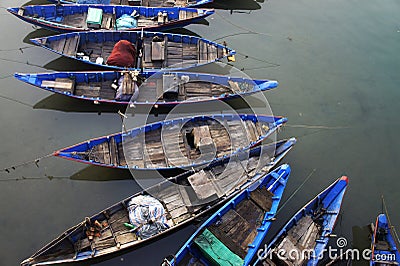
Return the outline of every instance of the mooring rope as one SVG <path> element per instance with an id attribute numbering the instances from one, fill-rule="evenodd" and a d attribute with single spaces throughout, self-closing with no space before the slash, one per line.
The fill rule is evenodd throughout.
<path id="1" fill-rule="evenodd" d="M 348 126 L 333 126 L 335 127 L 320 125 L 309 125 L 299 124 L 295 125 L 291 124 L 286 124 L 285 127 L 299 128 L 316 129 L 328 129 L 326 130 L 335 129 L 344 129 L 351 128 Z"/>
<path id="2" fill-rule="evenodd" d="M 49 176 L 45 175 L 44 177 L 26 177 L 24 176 L 12 178 L 8 178 L 0 179 L 0 182 L 20 181 L 33 180 L 49 180 L 58 179 L 56 180 L 72 179 L 69 177 L 65 177 L 59 176 L 61 177 Z"/>
<path id="3" fill-rule="evenodd" d="M 16 51 L 20 51 L 22 54 L 24 50 L 27 49 L 35 47 L 36 46 L 30 45 L 32 46 L 25 46 L 17 48 L 4 49 L 0 49 L 0 52 L 5 52 Z"/>
<path id="4" fill-rule="evenodd" d="M 43 66 L 35 64 L 29 63 L 29 61 L 24 62 L 16 60 L 4 58 L 0 58 L 1 61 L 3 61 L 15 63 L 22 64 L 30 66 L 39 67 L 37 68 L 47 69 L 43 67 Z"/>
<path id="5" fill-rule="evenodd" d="M 1 169 L 0 168 L 0 172 L 5 172 L 9 173 L 12 171 L 10 170 L 15 170 L 20 167 L 32 164 L 35 164 L 38 168 L 39 166 L 38 162 L 39 163 L 42 159 L 48 158 L 54 156 L 54 153 L 52 153 L 44 156 L 42 156 L 33 160 L 31 160 L 18 164 L 14 165 Z"/>
<path id="6" fill-rule="evenodd" d="M 275 217 L 284 207 L 296 194 L 305 184 L 312 176 L 316 170 L 315 168 L 314 168 L 307 177 L 302 183 L 291 195 L 281 206 L 277 211 Z"/>
<path id="7" fill-rule="evenodd" d="M 250 33 L 252 33 L 266 36 L 271 37 L 273 36 L 267 33 L 264 33 L 258 32 L 242 26 L 236 24 L 232 22 L 228 19 L 223 16 L 217 12 L 215 14 L 222 18 L 223 20 L 229 24 L 230 24 L 235 27 L 246 31 Z"/>
<path id="8" fill-rule="evenodd" d="M 1 95 L 0 94 L 0 98 L 1 98 L 17 103 L 33 108 L 34 106 L 24 102 L 17 100 L 7 96 Z"/>

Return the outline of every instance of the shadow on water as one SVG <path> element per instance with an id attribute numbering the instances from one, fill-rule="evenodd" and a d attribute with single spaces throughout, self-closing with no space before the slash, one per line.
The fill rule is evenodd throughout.
<path id="1" fill-rule="evenodd" d="M 77 112 L 100 113 L 98 114 L 105 113 L 116 113 L 119 111 L 124 112 L 127 106 L 121 105 L 102 104 L 98 105 L 93 103 L 93 102 L 76 99 L 68 97 L 63 95 L 57 94 L 53 94 L 43 99 L 34 105 L 33 109 L 40 109 L 53 110 L 65 112 Z"/>
<path id="2" fill-rule="evenodd" d="M 194 32 L 188 29 L 184 28 L 174 28 L 176 29 L 172 29 L 165 31 L 168 33 L 180 34 L 193 36 L 201 38 L 203 36 L 201 36 Z"/>
<path id="3" fill-rule="evenodd" d="M 86 64 L 77 60 L 65 57 L 60 57 L 44 65 L 44 69 L 45 68 L 49 70 L 62 71 L 97 71 L 95 70 L 102 71 L 110 70 L 104 67 L 103 67 Z"/>
<path id="4" fill-rule="evenodd" d="M 56 33 L 52 31 L 40 28 L 36 29 L 35 26 L 32 26 L 33 30 L 34 28 L 35 30 L 26 35 L 23 39 L 23 41 L 24 43 L 33 45 L 31 41 L 29 40 L 32 39 L 41 37 L 45 37 L 49 36 L 57 34 Z"/>
<path id="5" fill-rule="evenodd" d="M 114 169 L 90 165 L 90 166 L 86 167 L 70 176 L 71 181 L 72 180 L 83 181 L 106 181 L 127 180 L 131 180 L 133 179 L 132 175 L 128 170 L 118 169 Z"/>
<path id="6" fill-rule="evenodd" d="M 21 6 L 36 5 L 40 5 L 49 4 L 50 2 L 46 0 L 32 0 L 28 2 L 27 2 Z"/>
<path id="7" fill-rule="evenodd" d="M 260 5 L 256 2 L 264 3 L 264 0 L 257 0 L 257 2 L 256 1 L 252 0 L 214 0 L 214 2 L 207 5 L 204 7 L 219 9 L 227 10 L 231 10 L 231 13 L 235 13 L 235 10 L 256 10 L 261 9 L 261 5 Z"/>
<path id="8" fill-rule="evenodd" d="M 68 97 L 60 94 L 53 94 L 37 102 L 33 107 L 33 109 L 37 109 L 52 110 L 64 112 L 97 113 L 101 116 L 101 113 L 118 113 L 118 111 L 125 113 L 127 105 L 117 105 L 101 103 L 102 104 L 95 104 L 89 101 L 85 101 Z M 256 99 L 252 99 L 251 104 L 242 98 L 237 98 L 224 102 L 233 109 L 250 109 L 256 107 L 264 107 L 266 102 Z M 159 107 L 157 108 L 153 107 L 149 109 L 149 107 L 136 107 L 133 113 L 144 114 L 151 114 L 155 116 L 164 115 L 170 113 L 172 107 Z M 192 104 L 189 104 L 179 109 L 180 113 L 193 114 L 197 107 L 203 107 L 202 103 L 196 103 Z M 209 102 L 205 111 L 213 111 L 217 113 L 221 113 L 221 104 Z"/>

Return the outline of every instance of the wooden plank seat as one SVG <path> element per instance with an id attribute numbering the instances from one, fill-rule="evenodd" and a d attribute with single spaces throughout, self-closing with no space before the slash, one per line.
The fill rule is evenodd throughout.
<path id="1" fill-rule="evenodd" d="M 250 198 L 242 201 L 235 208 L 230 210 L 223 216 L 218 224 L 214 224 L 208 228 L 213 234 L 233 252 L 242 258 L 246 257 L 247 247 L 254 239 L 257 233 L 257 229 L 260 225 L 264 216 L 265 211 L 256 204 L 251 197 Z"/>
<path id="2" fill-rule="evenodd" d="M 71 79 L 67 78 L 56 78 L 55 81 L 45 80 L 43 80 L 41 86 L 44 87 L 48 87 L 56 89 L 60 91 L 69 92 L 72 94 L 74 93 L 75 85 L 75 81 Z"/>
<path id="3" fill-rule="evenodd" d="M 219 194 L 217 191 L 219 189 L 212 181 L 203 169 L 199 172 L 194 174 L 188 178 L 188 180 L 196 194 L 197 197 L 201 200 L 206 199 L 214 195 Z"/>
<path id="4" fill-rule="evenodd" d="M 116 19 L 115 14 L 109 13 L 103 13 L 103 16 L 101 26 L 102 29 L 108 29 L 106 30 L 113 29 L 115 27 Z"/>

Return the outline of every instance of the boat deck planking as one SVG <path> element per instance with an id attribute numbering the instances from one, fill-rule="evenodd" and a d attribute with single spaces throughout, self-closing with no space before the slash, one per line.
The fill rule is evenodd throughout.
<path id="1" fill-rule="evenodd" d="M 225 216 L 223 223 L 219 226 L 212 229 L 216 235 L 223 232 L 228 235 L 221 241 L 229 241 L 226 239 L 232 239 L 233 243 L 242 251 L 246 249 L 247 244 L 251 243 L 255 236 L 256 230 L 263 217 L 265 212 L 271 207 L 273 195 L 264 188 L 263 191 L 253 191 L 248 199 L 243 201 L 237 205 L 236 209 L 231 211 L 229 215 Z M 139 240 L 136 235 L 130 232 L 130 229 L 122 224 L 129 223 L 129 214 L 124 204 L 120 203 L 117 206 L 103 212 L 101 217 L 96 217 L 100 223 L 106 222 L 107 226 L 101 230 L 101 235 L 90 241 L 85 237 L 76 242 L 71 250 L 71 254 L 88 250 L 95 250 L 99 254 L 120 245 Z M 193 183 L 192 186 L 177 186 L 170 183 L 162 183 L 148 190 L 148 193 L 154 197 L 159 199 L 167 213 L 166 217 L 170 226 L 177 225 L 192 217 L 193 213 L 199 210 L 209 202 L 207 197 L 202 199 L 197 198 L 196 189 L 203 189 L 202 185 Z M 232 182 L 238 179 L 241 184 L 246 182 L 247 178 L 241 174 L 242 178 L 237 174 L 217 175 L 212 174 L 210 170 L 202 170 L 189 177 L 193 180 L 200 174 L 210 182 L 217 186 L 222 183 Z M 221 166 L 234 173 L 243 173 L 238 163 L 233 166 L 230 163 L 228 168 L 226 165 Z M 250 172 L 255 170 L 254 163 L 247 166 Z M 266 208 L 260 207 L 259 200 L 263 201 Z M 229 193 L 227 190 L 220 193 L 225 194 Z"/>
<path id="2" fill-rule="evenodd" d="M 315 246 L 316 241 L 320 235 L 320 225 L 313 220 L 310 215 L 306 215 L 299 220 L 296 226 L 290 229 L 287 234 L 280 242 L 277 246 L 272 252 L 272 261 L 269 257 L 266 261 L 269 265 L 282 265 L 289 266 L 302 265 L 307 262 L 306 256 L 297 256 L 297 258 L 292 256 L 288 256 L 287 257 L 288 253 L 282 254 L 281 252 L 279 258 L 277 254 L 277 250 L 284 250 L 292 252 L 292 250 L 297 250 L 296 254 L 307 254 L 306 250 L 313 250 Z M 285 260 L 279 259 L 283 256 L 281 255 L 285 256 Z"/>
<path id="3" fill-rule="evenodd" d="M 264 187 L 263 189 L 258 188 L 250 193 L 250 197 L 242 201 L 233 209 L 229 210 L 226 214 L 222 216 L 218 223 L 207 228 L 226 246 L 233 252 L 243 259 L 244 259 L 247 253 L 247 248 L 250 243 L 252 243 L 257 234 L 257 228 L 260 226 L 266 212 L 268 212 L 272 205 L 272 200 L 273 194 Z M 260 205 L 258 202 L 264 202 Z"/>

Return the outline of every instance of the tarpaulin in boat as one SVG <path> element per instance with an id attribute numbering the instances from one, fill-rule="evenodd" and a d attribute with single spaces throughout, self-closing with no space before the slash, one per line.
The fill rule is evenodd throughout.
<path id="1" fill-rule="evenodd" d="M 116 20 L 116 29 L 119 30 L 123 30 L 135 28 L 137 27 L 137 19 L 132 15 L 125 14 Z"/>
<path id="2" fill-rule="evenodd" d="M 109 57 L 108 58 L 106 63 L 109 65 L 124 67 L 133 67 L 135 66 L 136 56 L 136 49 L 134 45 L 130 42 L 126 40 L 122 40 L 118 42 L 117 42 L 114 47 Z"/>
<path id="3" fill-rule="evenodd" d="M 144 195 L 140 195 L 133 198 L 129 201 L 128 206 L 129 217 L 131 224 L 137 227 L 137 235 L 143 239 L 145 239 L 157 234 L 167 229 L 168 227 L 166 217 L 165 218 L 166 213 L 164 208 L 162 204 L 156 199 L 150 196 Z"/>
<path id="4" fill-rule="evenodd" d="M 230 266 L 231 265 L 243 265 L 243 260 L 238 255 L 233 252 L 227 247 L 211 232 L 207 229 L 205 229 L 202 234 L 197 237 L 194 241 L 195 244 L 200 250 L 206 258 L 210 261 L 212 265 Z"/>

